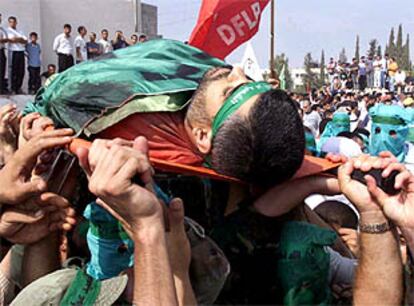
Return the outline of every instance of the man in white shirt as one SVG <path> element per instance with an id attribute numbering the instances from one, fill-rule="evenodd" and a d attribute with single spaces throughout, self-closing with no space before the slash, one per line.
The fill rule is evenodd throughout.
<path id="1" fill-rule="evenodd" d="M 58 73 L 62 72 L 74 65 L 73 52 L 73 41 L 71 35 L 70 36 L 71 30 L 71 25 L 65 23 L 64 28 L 64 32 L 56 37 L 53 44 L 53 51 L 57 53 L 58 57 Z"/>
<path id="2" fill-rule="evenodd" d="M 87 60 L 87 51 L 86 42 L 84 38 L 86 36 L 87 32 L 86 28 L 84 26 L 80 26 L 79 25 L 78 30 L 79 35 L 75 38 L 75 42 L 74 42 L 76 54 L 76 64 L 80 63 Z"/>
<path id="3" fill-rule="evenodd" d="M 101 38 L 98 42 L 102 47 L 102 54 L 105 54 L 113 51 L 113 48 L 111 43 L 108 39 L 109 35 L 108 30 L 104 29 L 101 32 Z"/>
<path id="4" fill-rule="evenodd" d="M 27 38 L 21 31 L 17 30 L 17 19 L 13 16 L 8 17 L 9 27 L 7 30 L 8 41 L 8 48 L 12 55 L 11 86 L 12 91 L 16 94 L 22 94 L 21 87 L 23 82 L 25 71 L 25 47 L 27 43 Z"/>
<path id="5" fill-rule="evenodd" d="M 376 56 L 376 58 L 374 62 L 373 61 L 374 75 L 374 88 L 380 88 L 381 84 L 381 73 L 382 69 L 381 56 Z"/>
<path id="6" fill-rule="evenodd" d="M 0 26 L 0 95 L 9 93 L 8 92 L 5 78 L 6 67 L 6 63 L 7 59 L 5 53 L 5 49 L 6 43 L 8 43 L 9 42 L 7 32 L 4 28 Z M 2 16 L 0 13 L 0 25 L 2 21 Z"/>
<path id="7" fill-rule="evenodd" d="M 385 88 L 387 76 L 388 68 L 388 58 L 389 58 L 388 54 L 385 54 L 383 58 L 381 60 L 381 88 Z"/>

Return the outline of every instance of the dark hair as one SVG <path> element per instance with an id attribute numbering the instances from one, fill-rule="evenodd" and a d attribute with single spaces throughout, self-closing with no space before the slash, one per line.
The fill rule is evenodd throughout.
<path id="1" fill-rule="evenodd" d="M 14 20 L 12 21 L 17 21 L 17 18 L 15 16 L 10 16 L 8 19 L 8 21 Z"/>
<path id="2" fill-rule="evenodd" d="M 102 28 L 101 33 L 105 32 L 108 33 L 108 30 L 107 29 L 103 29 Z"/>
<path id="3" fill-rule="evenodd" d="M 369 138 L 370 137 L 370 133 L 367 129 L 361 128 L 357 128 L 352 132 L 355 134 L 364 135 Z"/>
<path id="4" fill-rule="evenodd" d="M 63 28 L 67 28 L 72 29 L 71 25 L 69 24 L 64 24 Z"/>
<path id="5" fill-rule="evenodd" d="M 138 36 L 136 34 L 132 34 L 131 36 L 131 40 L 133 36 L 134 37 L 138 40 Z"/>
<path id="6" fill-rule="evenodd" d="M 80 33 L 81 33 L 82 30 L 86 30 L 87 29 L 83 26 L 79 26 L 77 30 L 79 34 Z"/>
<path id="7" fill-rule="evenodd" d="M 339 137 L 344 137 L 350 139 L 351 139 L 355 136 L 352 132 L 344 131 L 342 132 L 341 132 L 338 134 L 336 135 Z"/>
<path id="8" fill-rule="evenodd" d="M 35 32 L 31 32 L 29 35 L 29 37 L 33 36 L 38 37 L 38 34 Z"/>
<path id="9" fill-rule="evenodd" d="M 326 201 L 317 206 L 313 211 L 318 214 L 324 221 L 331 224 L 335 223 L 341 227 L 353 229 L 357 229 L 358 225 L 358 217 L 352 208 L 345 204 L 339 201 L 332 200 L 330 201 Z"/>
<path id="10" fill-rule="evenodd" d="M 51 67 L 56 68 L 56 65 L 54 64 L 48 64 L 47 68 L 48 66 L 48 68 Z"/>
<path id="11" fill-rule="evenodd" d="M 212 152 L 212 166 L 219 173 L 236 177 L 249 183 L 253 183 L 267 188 L 291 178 L 301 166 L 304 157 L 305 147 L 305 141 L 303 125 L 296 105 L 283 90 L 271 90 L 262 95 L 252 107 L 249 113 L 246 117 L 234 115 L 221 127 L 213 141 Z"/>
<path id="12" fill-rule="evenodd" d="M 145 39 L 148 37 L 144 34 L 141 34 L 139 37 L 139 39 Z"/>

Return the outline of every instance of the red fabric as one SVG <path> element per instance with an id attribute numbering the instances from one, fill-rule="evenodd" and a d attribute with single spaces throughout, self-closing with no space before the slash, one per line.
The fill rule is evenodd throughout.
<path id="1" fill-rule="evenodd" d="M 213 56 L 223 59 L 235 49 L 243 43 L 252 38 L 259 29 L 261 14 L 271 0 L 203 0 L 198 19 L 197 24 L 190 37 L 189 44 L 200 49 Z"/>
<path id="2" fill-rule="evenodd" d="M 193 146 L 188 136 L 184 127 L 184 112 L 178 112 L 171 113 L 165 112 L 159 112 L 157 113 L 140 113 L 132 115 L 123 120 L 119 123 L 107 129 L 98 135 L 98 138 L 112 139 L 117 137 L 129 140 L 132 140 L 139 136 L 143 136 L 147 138 L 149 145 L 149 152 L 150 158 L 160 159 L 165 161 L 188 165 L 202 165 L 203 159 L 202 155 L 197 155 L 196 150 Z"/>

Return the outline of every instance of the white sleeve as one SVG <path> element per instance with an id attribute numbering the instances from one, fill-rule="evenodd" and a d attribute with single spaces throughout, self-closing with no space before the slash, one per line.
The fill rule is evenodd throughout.
<path id="1" fill-rule="evenodd" d="M 58 47 L 59 49 L 60 36 L 57 36 L 54 41 L 53 46 L 53 51 L 56 52 L 57 52 Z"/>
<path id="2" fill-rule="evenodd" d="M 79 39 L 77 37 L 74 42 L 74 44 L 76 48 L 81 47 L 81 43 Z"/>

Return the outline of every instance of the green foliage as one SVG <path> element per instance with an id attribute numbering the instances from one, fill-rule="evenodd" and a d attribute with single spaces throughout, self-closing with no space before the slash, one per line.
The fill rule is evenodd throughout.
<path id="1" fill-rule="evenodd" d="M 381 45 L 378 45 L 376 53 L 377 56 L 382 56 L 382 50 Z"/>
<path id="2" fill-rule="evenodd" d="M 355 58 L 358 59 L 360 59 L 360 40 L 359 35 L 357 35 L 356 40 L 355 54 Z"/>
<path id="3" fill-rule="evenodd" d="M 325 53 L 323 49 L 321 53 L 320 68 L 320 72 L 318 80 L 318 87 L 321 87 L 325 85 L 326 83 L 327 76 L 326 74 L 325 57 Z"/>
<path id="4" fill-rule="evenodd" d="M 347 63 L 347 59 L 345 47 L 344 49 L 343 47 L 339 55 L 339 62 L 342 63 Z"/>
<path id="5" fill-rule="evenodd" d="M 311 53 L 307 53 L 304 59 L 304 65 L 305 73 L 302 78 L 305 88 L 318 88 L 319 83 L 319 79 L 317 75 L 312 70 L 312 68 L 315 68 L 315 62 L 312 58 L 312 57 Z"/>
<path id="6" fill-rule="evenodd" d="M 283 77 L 279 75 L 282 71 L 284 66 L 285 66 L 284 71 L 284 77 L 286 84 L 286 90 L 292 90 L 293 86 L 293 81 L 291 73 L 289 67 L 289 60 L 284 53 L 281 54 L 276 56 L 274 61 L 275 69 L 276 72 L 280 79 L 281 78 Z"/>
<path id="7" fill-rule="evenodd" d="M 372 56 L 370 57 L 374 58 L 377 52 L 379 45 L 378 46 L 378 41 L 376 39 L 372 39 L 369 43 L 369 45 L 368 56 Z"/>

